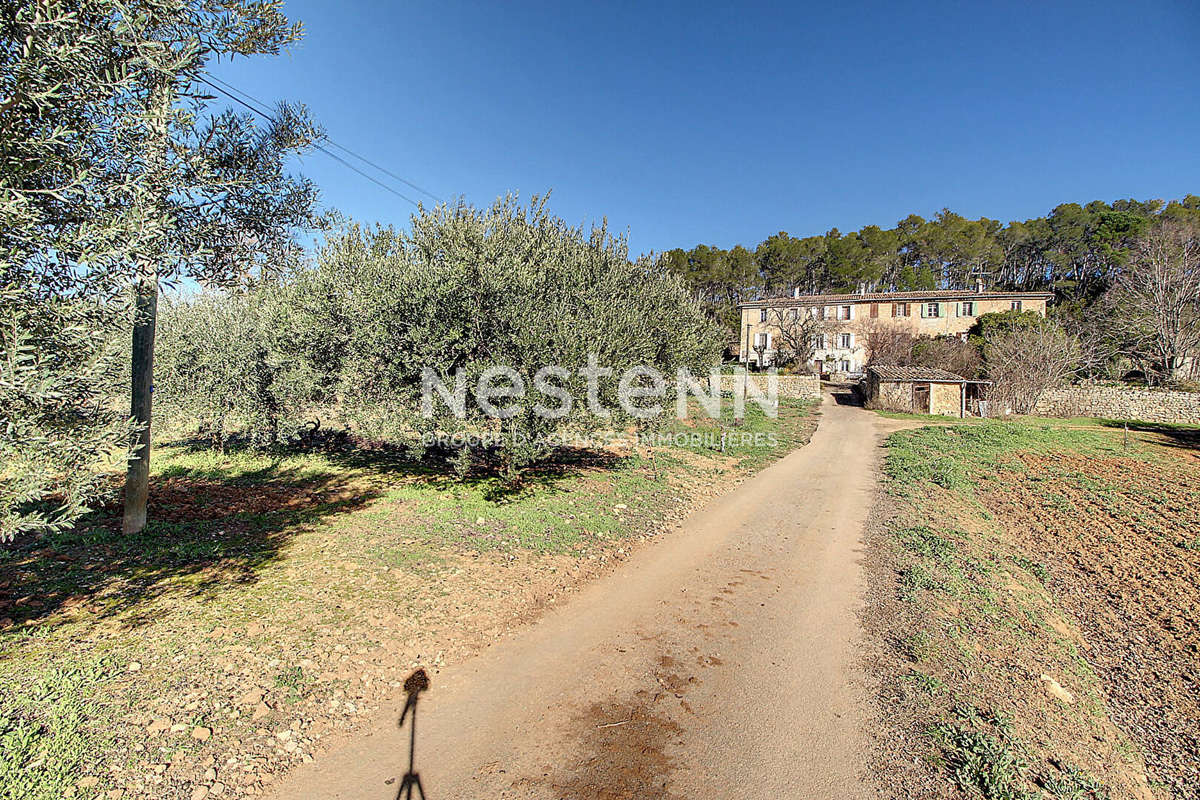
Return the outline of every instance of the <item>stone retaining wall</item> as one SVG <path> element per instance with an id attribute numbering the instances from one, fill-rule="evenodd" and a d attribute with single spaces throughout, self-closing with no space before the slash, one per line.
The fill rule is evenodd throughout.
<path id="1" fill-rule="evenodd" d="M 1106 385 L 1088 385 L 1082 384 L 1048 391 L 1038 403 L 1034 413 L 1041 416 L 1066 417 L 1080 416 L 1136 420 L 1149 422 L 1183 424 L 1200 424 L 1200 393 Z"/>
<path id="2" fill-rule="evenodd" d="M 819 377 L 814 375 L 776 375 L 778 397 L 791 399 L 812 400 L 819 400 L 821 396 L 821 387 Z M 736 375 L 724 374 L 721 378 L 721 390 L 725 392 L 734 392 L 740 385 L 743 375 Z M 764 374 L 751 374 L 747 378 L 765 395 L 767 391 L 768 376 Z"/>

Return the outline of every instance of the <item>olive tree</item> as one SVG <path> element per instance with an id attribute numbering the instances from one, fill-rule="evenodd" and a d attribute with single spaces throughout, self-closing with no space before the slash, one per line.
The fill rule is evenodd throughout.
<path id="1" fill-rule="evenodd" d="M 648 262 L 630 260 L 625 241 L 602 226 L 586 229 L 571 226 L 548 213 L 544 197 L 523 206 L 510 196 L 483 210 L 462 205 L 423 210 L 412 218 L 410 233 L 354 228 L 322 249 L 313 268 L 300 271 L 288 285 L 287 313 L 297 358 L 311 365 L 328 402 L 335 402 L 366 436 L 404 441 L 423 434 L 490 431 L 498 435 L 495 451 L 509 475 L 550 452 L 553 435 L 646 423 L 638 407 L 630 409 L 619 399 L 620 377 L 629 366 L 651 367 L 671 379 L 658 403 L 668 409 L 673 401 L 673 379 L 681 366 L 705 376 L 718 357 L 722 337 L 678 277 L 653 269 Z M 479 386 L 525 391 L 530 397 L 497 404 L 479 394 Z M 429 404 L 425 377 L 429 374 L 461 403 L 445 402 L 438 393 Z M 651 375 L 634 377 L 638 387 L 653 389 Z M 566 399 L 540 398 L 548 384 Z M 557 413 L 542 414 L 539 403 Z"/>
<path id="2" fill-rule="evenodd" d="M 156 351 L 156 402 L 169 422 L 205 434 L 215 446 L 224 449 L 230 436 L 239 433 L 251 446 L 270 447 L 295 436 L 314 396 L 311 375 L 304 365 L 289 357 L 280 340 L 292 332 L 277 325 L 277 291 L 266 283 L 251 292 L 208 293 L 165 303 L 159 318 Z"/>
<path id="3" fill-rule="evenodd" d="M 43 452 L 71 454 L 67 459 L 42 458 L 36 472 L 22 472 L 21 460 L 5 471 L 0 497 L 0 537 L 49 525 L 67 525 L 87 504 L 101 482 L 57 477 L 93 471 L 117 450 L 128 450 L 125 421 L 105 400 L 114 389 L 107 334 L 132 327 L 134 336 L 133 409 L 136 425 L 127 495 L 126 530 L 138 530 L 144 524 L 149 445 L 151 363 L 158 287 L 185 277 L 210 284 L 230 283 L 295 253 L 293 229 L 309 222 L 317 193 L 309 182 L 285 174 L 285 155 L 308 146 L 320 135 L 302 108 L 281 106 L 266 125 L 230 111 L 213 113 L 203 71 L 212 60 L 278 52 L 301 34 L 280 12 L 278 3 L 249 0 L 65 0 L 53 3 L 3 1 L 0 17 L 0 286 L 0 329 L 5 329 L 2 383 L 21 396 L 5 408 L 0 447 L 12 452 L 33 436 L 55 444 Z M 38 344 L 60 348 L 32 362 L 21 353 L 31 335 L 49 328 L 56 333 Z M 21 439 L 11 413 L 26 408 Z M 58 511 L 46 516 L 45 502 L 57 503 Z M 70 393 L 51 389 L 69 383 Z"/>

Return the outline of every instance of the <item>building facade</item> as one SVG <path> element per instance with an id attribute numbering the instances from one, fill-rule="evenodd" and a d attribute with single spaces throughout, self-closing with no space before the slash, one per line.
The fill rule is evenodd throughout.
<path id="1" fill-rule="evenodd" d="M 796 320 L 803 314 L 820 321 L 814 336 L 815 350 L 809 366 L 823 373 L 840 372 L 855 374 L 862 371 L 869 358 L 869 342 L 872 331 L 889 328 L 905 331 L 916 336 L 964 336 L 982 314 L 1014 310 L 1035 312 L 1044 315 L 1052 293 L 987 291 L 977 290 L 801 295 L 770 298 L 742 303 L 739 349 L 741 362 L 765 366 L 772 366 L 780 349 L 788 349 L 789 331 L 797 330 Z"/>

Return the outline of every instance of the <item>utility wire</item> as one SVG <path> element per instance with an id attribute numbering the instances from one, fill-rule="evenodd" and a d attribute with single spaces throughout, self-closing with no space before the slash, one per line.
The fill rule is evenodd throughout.
<path id="1" fill-rule="evenodd" d="M 419 202 L 347 161 L 319 143 L 314 143 L 314 147 L 342 165 L 416 207 L 420 206 Z M 236 94 L 217 85 L 206 77 L 196 74 L 195 78 L 242 106 L 272 123 L 276 122 L 273 116 L 240 97 Z M 362 157 L 355 154 L 340 145 L 328 140 L 329 142 L 365 161 Z M 425 192 L 436 199 L 432 194 Z"/>
<path id="2" fill-rule="evenodd" d="M 440 203 L 445 203 L 443 199 L 417 184 L 397 174 L 359 154 L 326 136 L 326 142 L 382 173 L 400 182 Z M 229 90 L 251 101 L 264 108 L 269 108 L 269 105 L 222 79 L 210 75 L 204 77 L 205 82 L 214 81 Z"/>

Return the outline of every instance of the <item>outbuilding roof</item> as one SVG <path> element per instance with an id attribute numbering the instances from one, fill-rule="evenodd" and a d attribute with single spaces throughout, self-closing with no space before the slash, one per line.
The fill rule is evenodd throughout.
<path id="1" fill-rule="evenodd" d="M 875 376 L 878 380 L 886 382 L 950 382 L 959 383 L 968 382 L 968 379 L 942 369 L 917 366 L 870 366 L 867 371 Z"/>

